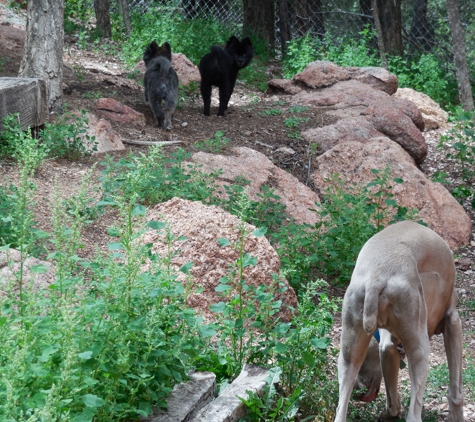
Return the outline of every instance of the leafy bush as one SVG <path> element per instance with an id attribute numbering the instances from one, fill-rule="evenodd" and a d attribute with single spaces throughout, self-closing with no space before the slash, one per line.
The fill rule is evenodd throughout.
<path id="1" fill-rule="evenodd" d="M 372 170 L 376 178 L 364 187 L 354 186 L 348 189 L 338 175 L 332 175 L 330 187 L 325 191 L 323 201 L 315 210 L 319 216 L 319 222 L 314 226 L 290 224 L 283 226 L 271 235 L 272 241 L 280 256 L 283 269 L 287 273 L 290 284 L 298 291 L 313 274 L 317 273 L 327 279 L 332 279 L 334 284 L 345 285 L 350 279 L 357 256 L 365 242 L 388 224 L 398 221 L 416 218 L 417 210 L 411 210 L 397 205 L 392 193 L 392 182 L 403 183 L 400 179 L 391 179 L 389 168 L 382 171 Z"/>
<path id="2" fill-rule="evenodd" d="M 90 156 L 93 152 L 97 150 L 97 144 L 95 137 L 91 137 L 86 134 L 88 123 L 85 110 L 81 110 L 80 116 L 67 112 L 59 117 L 54 124 L 46 123 L 44 128 L 40 131 L 39 136 L 44 143 L 49 157 L 60 158 L 77 159 L 84 156 Z"/>
<path id="3" fill-rule="evenodd" d="M 208 140 L 199 141 L 194 144 L 199 149 L 207 152 L 219 154 L 227 147 L 229 146 L 229 138 L 224 137 L 225 131 L 219 131 L 215 133 L 214 137 Z"/>
<path id="4" fill-rule="evenodd" d="M 443 106 L 447 106 L 457 101 L 457 85 L 455 80 L 443 67 L 434 55 L 429 53 L 421 55 L 409 63 L 402 57 L 398 56 L 388 56 L 389 70 L 398 76 L 399 87 L 408 87 L 420 92 L 425 93 L 435 101 Z"/>
<path id="5" fill-rule="evenodd" d="M 217 21 L 212 18 L 204 18 L 198 17 L 191 19 L 187 19 L 171 7 L 162 7 L 150 8 L 146 13 L 133 13 L 131 17 L 133 30 L 123 46 L 124 59 L 129 66 L 134 66 L 141 58 L 146 46 L 154 39 L 158 43 L 169 42 L 173 52 L 185 54 L 193 63 L 198 64 L 201 58 L 208 52 L 211 45 L 224 45 L 233 32 L 228 30 Z"/>
<path id="6" fill-rule="evenodd" d="M 461 201 L 471 197 L 472 208 L 475 208 L 475 190 L 473 186 L 475 179 L 475 131 L 474 124 L 475 114 L 472 112 L 462 112 L 457 116 L 458 120 L 454 127 L 445 135 L 441 137 L 438 148 L 447 150 L 446 158 L 454 162 L 464 183 L 452 187 L 452 193 L 454 197 Z M 442 175 L 438 174 L 439 178 Z"/>
<path id="7" fill-rule="evenodd" d="M 361 32 L 361 37 L 359 41 L 352 38 L 344 39 L 338 39 L 333 43 L 329 40 L 321 40 L 308 34 L 302 37 L 291 40 L 288 44 L 288 50 L 283 62 L 283 73 L 285 78 L 290 79 L 297 73 L 301 72 L 305 68 L 307 64 L 316 60 L 325 60 L 333 62 L 341 66 L 379 66 L 380 62 L 378 57 L 369 46 L 369 42 L 372 35 L 371 31 L 366 29 Z"/>
<path id="8" fill-rule="evenodd" d="M 168 157 L 163 154 L 160 147 L 154 147 L 149 150 L 148 154 L 132 155 L 114 162 L 113 157 L 107 156 L 105 161 L 101 163 L 104 167 L 101 179 L 103 186 L 105 204 L 109 201 L 113 204 L 115 198 L 120 196 L 128 198 L 132 195 L 138 194 L 140 204 L 154 204 L 166 201 L 176 196 L 186 199 L 206 202 L 214 200 L 212 194 L 215 189 L 215 180 L 217 173 L 207 175 L 199 171 L 193 163 L 185 165 L 183 161 L 191 155 L 179 149 Z"/>

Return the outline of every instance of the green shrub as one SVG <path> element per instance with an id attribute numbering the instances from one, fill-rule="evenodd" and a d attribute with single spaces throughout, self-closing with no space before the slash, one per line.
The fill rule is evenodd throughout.
<path id="1" fill-rule="evenodd" d="M 438 149 L 446 149 L 446 158 L 455 163 L 458 172 L 462 179 L 462 183 L 452 187 L 452 193 L 454 197 L 461 201 L 471 198 L 472 208 L 475 208 L 475 191 L 473 184 L 475 181 L 475 131 L 474 124 L 475 114 L 472 112 L 461 112 L 457 117 L 458 120 L 453 128 L 449 130 L 447 134 L 441 137 Z"/>
<path id="2" fill-rule="evenodd" d="M 154 39 L 158 43 L 169 42 L 173 52 L 185 54 L 193 63 L 198 64 L 201 58 L 208 53 L 211 45 L 224 45 L 232 32 L 224 27 L 215 19 L 198 17 L 191 19 L 187 19 L 172 7 L 152 7 L 146 13 L 132 13 L 131 17 L 133 30 L 124 45 L 122 50 L 125 61 L 132 68 L 141 58 L 146 46 Z"/>
<path id="3" fill-rule="evenodd" d="M 104 203 L 109 202 L 114 205 L 114 198 L 119 196 L 129 198 L 133 194 L 137 194 L 139 202 L 145 204 L 157 204 L 168 200 L 176 196 L 191 200 L 199 200 L 205 202 L 214 201 L 212 194 L 216 188 L 215 181 L 218 173 L 212 173 L 208 175 L 198 170 L 196 165 L 190 164 L 184 164 L 185 159 L 189 158 L 191 154 L 187 154 L 184 150 L 179 149 L 168 157 L 164 155 L 160 147 L 151 147 L 148 154 L 132 155 L 114 162 L 113 157 L 107 156 L 105 161 L 101 163 L 104 167 L 101 179 L 103 186 Z"/>
<path id="4" fill-rule="evenodd" d="M 288 275 L 288 279 L 293 288 L 299 291 L 314 273 L 331 280 L 335 285 L 345 285 L 350 279 L 357 256 L 361 248 L 368 239 L 387 225 L 397 221 L 416 218 L 417 210 L 411 210 L 397 205 L 392 193 L 392 182 L 402 183 L 401 179 L 391 179 L 389 168 L 383 171 L 372 170 L 376 178 L 365 186 L 353 186 L 348 188 L 338 175 L 333 175 L 329 186 L 324 193 L 322 202 L 315 210 L 319 216 L 319 221 L 315 226 L 290 224 L 282 226 L 271 235 L 271 240 L 279 254 L 282 267 Z"/>
<path id="5" fill-rule="evenodd" d="M 229 138 L 224 137 L 225 131 L 219 131 L 215 133 L 214 137 L 208 140 L 199 141 L 194 144 L 199 149 L 207 152 L 219 154 L 226 148 L 229 147 Z"/>
<path id="6" fill-rule="evenodd" d="M 372 36 L 372 32 L 368 30 L 362 30 L 360 40 L 356 40 L 352 38 L 344 39 L 338 39 L 334 42 L 327 39 L 322 42 L 321 40 L 308 34 L 300 38 L 289 41 L 287 53 L 283 63 L 283 73 L 285 78 L 290 79 L 297 73 L 301 72 L 305 68 L 307 64 L 316 60 L 323 60 L 330 61 L 340 66 L 356 66 L 360 67 L 371 66 L 380 66 L 380 62 L 378 57 L 369 46 L 369 42 Z"/>
<path id="7" fill-rule="evenodd" d="M 58 158 L 78 159 L 82 157 L 90 156 L 93 152 L 97 150 L 97 144 L 95 137 L 91 137 L 86 134 L 88 123 L 85 110 L 81 110 L 81 114 L 77 115 L 67 112 L 58 118 L 54 124 L 46 123 L 44 128 L 40 131 L 39 136 L 47 149 L 49 157 Z"/>
<path id="8" fill-rule="evenodd" d="M 457 85 L 455 79 L 446 71 L 442 65 L 433 54 L 428 53 L 420 56 L 408 63 L 403 57 L 397 56 L 388 56 L 389 70 L 398 76 L 399 87 L 407 87 L 426 94 L 435 101 L 443 106 L 447 106 L 457 101 Z"/>

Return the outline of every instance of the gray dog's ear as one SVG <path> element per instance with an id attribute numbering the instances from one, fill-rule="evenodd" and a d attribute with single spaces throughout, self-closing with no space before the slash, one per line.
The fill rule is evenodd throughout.
<path id="1" fill-rule="evenodd" d="M 172 53 L 170 44 L 168 42 L 164 42 L 160 48 L 161 51 L 160 54 L 161 55 L 165 57 L 170 61 L 172 60 Z"/>

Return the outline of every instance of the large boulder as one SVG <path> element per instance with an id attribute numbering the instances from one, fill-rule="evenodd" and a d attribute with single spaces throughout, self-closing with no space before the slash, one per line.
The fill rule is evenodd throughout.
<path id="1" fill-rule="evenodd" d="M 85 147 L 89 147 L 89 142 L 86 138 L 87 135 L 90 138 L 94 137 L 97 144 L 97 148 L 95 153 L 102 153 L 112 151 L 124 150 L 125 148 L 120 137 L 113 129 L 109 121 L 107 120 L 98 118 L 87 112 L 85 117 L 88 119 L 88 127 L 85 133 L 81 135 Z"/>
<path id="2" fill-rule="evenodd" d="M 390 73 L 386 70 L 382 68 L 372 67 L 365 67 L 361 68 L 353 67 L 342 67 L 328 61 L 315 61 L 307 65 L 303 71 L 295 75 L 291 80 L 275 79 L 269 81 L 268 85 L 271 92 L 278 93 L 295 94 L 303 90 L 312 89 L 322 89 L 333 85 L 338 82 L 345 81 L 352 79 L 360 82 L 371 87 L 376 90 L 379 90 L 391 95 L 396 92 L 398 85 L 398 81 L 396 75 Z"/>
<path id="3" fill-rule="evenodd" d="M 365 186 L 376 177 L 370 170 L 374 169 L 383 170 L 388 167 L 393 178 L 401 178 L 405 182 L 401 184 L 393 184 L 392 192 L 398 205 L 419 210 L 418 218 L 424 221 L 432 229 L 442 236 L 454 251 L 469 243 L 472 228 L 470 219 L 463 208 L 441 184 L 430 181 L 425 176 L 414 164 L 413 159 L 399 145 L 384 137 L 377 137 L 364 144 L 353 142 L 343 142 L 316 158 L 316 165 L 317 169 L 311 176 L 312 181 L 321 190 L 325 190 L 329 185 L 332 174 L 337 173 L 347 182 L 346 186 L 350 187 L 354 183 Z"/>
<path id="4" fill-rule="evenodd" d="M 115 122 L 122 126 L 130 126 L 130 125 L 141 128 L 145 126 L 146 122 L 144 115 L 123 104 L 112 98 L 101 98 L 96 101 L 97 114 L 105 119 Z"/>
<path id="5" fill-rule="evenodd" d="M 221 278 L 230 275 L 230 268 L 239 257 L 239 248 L 234 247 L 241 237 L 240 227 L 243 223 L 236 217 L 215 206 L 207 206 L 199 202 L 194 202 L 178 198 L 174 198 L 158 205 L 149 211 L 147 219 L 166 222 L 169 226 L 174 240 L 170 246 L 164 233 L 153 231 L 146 232 L 143 243 L 153 243 L 152 252 L 163 258 L 171 257 L 171 267 L 177 270 L 185 264 L 193 261 L 193 266 L 189 271 L 193 285 L 202 289 L 201 293 L 193 292 L 188 299 L 188 304 L 209 319 L 214 319 L 208 307 L 223 300 L 215 290 Z M 257 228 L 244 222 L 246 234 L 243 252 L 257 258 L 257 264 L 244 268 L 244 278 L 248 285 L 256 288 L 261 285 L 276 286 L 272 274 L 279 274 L 280 262 L 277 254 L 265 237 L 257 237 L 251 234 Z M 284 279 L 280 280 L 286 291 L 276 290 L 276 299 L 283 301 L 279 316 L 283 320 L 288 321 L 293 317 L 289 308 L 295 308 L 297 304 L 296 294 Z M 218 242 L 219 237 L 227 239 L 231 244 L 222 248 Z M 178 279 L 185 282 L 187 277 L 179 272 Z M 235 289 L 236 285 L 235 280 L 230 285 Z"/>
<path id="6" fill-rule="evenodd" d="M 295 219 L 297 223 L 316 224 L 318 215 L 308 209 L 315 209 L 315 203 L 319 201 L 317 194 L 308 187 L 301 183 L 293 176 L 275 165 L 262 153 L 246 147 L 236 147 L 231 150 L 232 155 L 219 155 L 200 152 L 193 154 L 192 158 L 194 162 L 202 165 L 201 170 L 209 173 L 214 170 L 222 169 L 222 174 L 217 181 L 220 186 L 232 183 L 242 177 L 251 181 L 246 190 L 251 200 L 260 200 L 257 195 L 261 192 L 261 187 L 265 185 L 273 188 L 275 193 L 281 198 L 280 202 L 286 206 L 286 210 L 289 216 Z"/>
<path id="7" fill-rule="evenodd" d="M 428 95 L 421 93 L 409 88 L 399 88 L 393 96 L 396 98 L 410 101 L 417 107 L 421 114 L 424 121 L 425 130 L 433 130 L 439 128 L 445 128 L 447 125 L 448 113 L 441 108 L 436 102 L 431 99 Z"/>
<path id="8" fill-rule="evenodd" d="M 323 147 L 327 145 L 335 145 L 335 132 L 342 132 L 346 133 L 345 141 L 350 140 L 361 141 L 362 134 L 366 133 L 378 136 L 373 130 L 388 137 L 399 144 L 408 151 L 418 164 L 422 163 L 427 155 L 428 148 L 425 140 L 421 132 L 424 123 L 421 114 L 415 105 L 407 100 L 397 99 L 380 90 L 373 89 L 363 83 L 353 80 L 349 80 L 336 83 L 330 87 L 320 90 L 302 91 L 292 97 L 291 102 L 295 104 L 311 106 L 330 106 L 334 109 L 326 112 L 345 120 L 335 123 L 335 130 L 328 127 L 303 131 L 301 135 L 308 143 L 316 142 Z M 351 139 L 351 130 L 354 130 L 354 139 Z M 349 125 L 350 129 L 343 129 L 345 125 Z"/>

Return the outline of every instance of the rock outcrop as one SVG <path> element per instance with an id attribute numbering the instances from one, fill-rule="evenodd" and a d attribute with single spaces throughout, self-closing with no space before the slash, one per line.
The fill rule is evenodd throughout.
<path id="1" fill-rule="evenodd" d="M 193 154 L 192 159 L 195 163 L 202 164 L 201 170 L 209 173 L 214 170 L 222 169 L 222 174 L 217 181 L 221 186 L 235 182 L 237 178 L 242 177 L 251 181 L 246 190 L 251 200 L 260 200 L 257 195 L 261 192 L 261 187 L 265 185 L 273 188 L 275 193 L 281 198 L 280 202 L 286 206 L 286 212 L 299 223 L 316 224 L 318 215 L 308 209 L 315 209 L 315 203 L 319 201 L 317 194 L 308 187 L 301 183 L 293 176 L 275 165 L 262 153 L 246 147 L 238 147 L 231 149 L 232 155 L 218 155 L 201 152 Z"/>
<path id="2" fill-rule="evenodd" d="M 392 193 L 398 205 L 419 210 L 418 218 L 424 221 L 432 229 L 442 236 L 454 251 L 469 242 L 472 228 L 470 219 L 463 208 L 441 184 L 430 181 L 415 165 L 411 157 L 397 144 L 384 137 L 370 139 L 365 145 L 350 141 L 341 143 L 315 159 L 317 170 L 310 176 L 316 187 L 323 191 L 328 187 L 331 175 L 336 173 L 347 182 L 345 186 L 351 186 L 355 183 L 364 187 L 376 177 L 370 170 L 374 169 L 383 170 L 388 167 L 393 178 L 401 178 L 404 182 L 400 184 L 393 183 Z"/>
<path id="3" fill-rule="evenodd" d="M 399 88 L 393 96 L 395 98 L 408 100 L 417 106 L 424 120 L 424 124 L 425 130 L 433 130 L 439 128 L 445 128 L 447 125 L 448 113 L 441 108 L 436 102 L 431 99 L 428 95 L 421 93 L 409 88 Z"/>
<path id="4" fill-rule="evenodd" d="M 146 123 L 144 115 L 123 104 L 112 98 L 101 98 L 96 101 L 97 114 L 105 119 L 115 122 L 123 126 L 129 126 L 131 125 L 139 128 L 144 127 Z"/>

